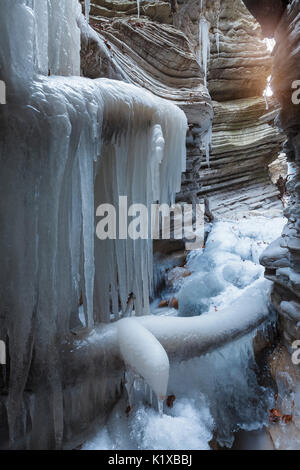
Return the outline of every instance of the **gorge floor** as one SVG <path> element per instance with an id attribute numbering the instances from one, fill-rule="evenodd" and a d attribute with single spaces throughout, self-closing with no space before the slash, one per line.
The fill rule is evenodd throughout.
<path id="1" fill-rule="evenodd" d="M 258 369 L 253 348 L 253 339 L 257 334 L 257 330 L 240 339 L 201 357 L 171 364 L 168 394 L 176 398 L 171 408 L 165 404 L 163 415 L 159 417 L 156 400 L 147 386 L 140 380 L 135 381 L 134 405 L 128 414 L 126 392 L 116 405 L 109 417 L 105 426 L 97 430 L 94 436 L 84 444 L 83 449 L 99 449 L 122 450 L 147 449 L 155 450 L 166 449 L 190 450 L 195 449 L 210 449 L 212 441 L 220 446 L 232 447 L 236 432 L 240 430 L 253 431 L 262 430 L 269 420 L 269 411 L 274 405 L 274 390 L 261 385 L 257 379 Z M 162 315 L 185 316 L 208 315 L 231 305 L 232 302 L 246 292 L 240 305 L 241 315 L 243 315 L 244 302 L 251 302 L 256 292 L 263 291 L 265 305 L 269 302 L 271 283 L 263 278 L 264 269 L 259 263 L 259 257 L 268 244 L 280 236 L 285 222 L 285 218 L 270 216 L 253 215 L 239 220 L 220 220 L 213 226 L 204 249 L 190 253 L 187 258 L 187 268 L 192 275 L 185 277 L 179 277 L 161 293 L 161 297 L 168 298 L 174 296 L 178 297 L 179 309 L 158 308 L 159 298 L 152 305 L 152 313 Z M 266 322 L 258 328 L 267 335 Z M 271 312 L 268 324 L 275 322 Z"/>

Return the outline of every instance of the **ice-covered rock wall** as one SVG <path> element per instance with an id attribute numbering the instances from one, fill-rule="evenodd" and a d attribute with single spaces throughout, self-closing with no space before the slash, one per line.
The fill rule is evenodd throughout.
<path id="1" fill-rule="evenodd" d="M 284 137 L 274 125 L 274 100 L 270 98 L 270 109 L 266 111 L 263 94 L 268 76 L 271 72 L 272 58 L 261 36 L 261 27 L 250 14 L 241 0 L 202 0 L 178 0 L 178 11 L 174 17 L 174 22 L 187 36 L 196 54 L 206 66 L 207 72 L 207 86 L 213 101 L 214 114 L 209 165 L 202 159 L 197 139 L 198 126 L 190 126 L 187 141 L 187 171 L 183 176 L 183 183 L 180 197 L 183 201 L 188 198 L 208 196 L 211 208 L 215 214 L 230 215 L 235 212 L 244 212 L 278 205 L 277 188 L 270 183 L 268 172 L 268 164 L 278 156 Z"/>
<path id="2" fill-rule="evenodd" d="M 136 295 L 136 310 L 142 312 L 147 303 L 151 282 L 151 245 L 135 243 L 119 245 L 116 240 L 108 253 L 106 245 L 94 239 L 95 204 L 116 200 L 118 194 L 130 194 L 129 201 L 147 204 L 159 198 L 166 202 L 172 200 L 180 187 L 180 175 L 184 168 L 186 124 L 185 114 L 173 105 L 131 85 L 107 80 L 92 80 L 79 77 L 80 54 L 80 31 L 78 26 L 83 20 L 78 0 L 51 1 L 3 0 L 1 4 L 0 31 L 0 77 L 7 85 L 7 105 L 1 107 L 0 157 L 1 161 L 0 246 L 2 265 L 0 280 L 1 317 L 0 336 L 6 341 L 9 365 L 0 380 L 1 392 L 0 404 L 2 445 L 23 446 L 39 448 L 60 447 L 64 441 L 80 431 L 81 423 L 89 423 L 104 410 L 113 394 L 107 389 L 109 361 L 103 358 L 100 375 L 92 371 L 94 365 L 92 357 L 86 356 L 85 373 L 69 374 L 74 368 L 71 354 L 66 361 L 62 360 L 63 349 L 68 347 L 68 334 L 83 327 L 78 315 L 78 307 L 82 296 L 86 327 L 90 328 L 97 322 L 110 320 L 110 302 L 118 314 L 118 301 L 123 308 L 131 291 Z M 94 308 L 94 274 L 96 278 L 95 297 L 103 309 Z M 164 142 L 163 150 L 157 143 L 157 127 Z M 112 388 L 119 384 L 116 376 Z M 75 399 L 76 407 L 68 406 Z M 123 284 L 126 270 L 127 284 Z M 139 274 L 134 283 L 134 272 Z M 128 173 L 121 173 L 127 167 Z"/>

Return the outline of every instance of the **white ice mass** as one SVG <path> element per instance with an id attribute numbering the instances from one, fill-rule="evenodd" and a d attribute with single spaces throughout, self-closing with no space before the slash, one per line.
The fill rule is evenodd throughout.
<path id="1" fill-rule="evenodd" d="M 273 392 L 259 385 L 255 374 L 256 366 L 253 348 L 253 340 L 259 327 L 261 334 L 267 334 L 267 325 L 273 324 L 274 320 L 269 308 L 269 295 L 271 283 L 263 279 L 263 268 L 259 263 L 259 256 L 272 240 L 280 235 L 285 222 L 284 218 L 255 216 L 247 219 L 217 222 L 211 232 L 204 250 L 189 253 L 188 266 L 193 275 L 178 282 L 166 295 L 177 295 L 179 300 L 179 313 L 165 309 L 158 317 L 154 302 L 153 308 L 156 315 L 136 319 L 156 337 L 164 347 L 171 359 L 169 384 L 167 394 L 176 396 L 173 408 L 164 407 L 164 414 L 161 419 L 151 405 L 148 392 L 137 392 L 133 409 L 128 418 L 125 413 L 126 397 L 122 398 L 111 414 L 105 427 L 83 446 L 88 449 L 209 449 L 214 430 L 220 445 L 232 446 L 234 434 L 238 429 L 250 430 L 261 429 L 268 421 L 268 411 L 273 405 Z M 171 317 L 171 313 L 185 318 Z"/>
<path id="2" fill-rule="evenodd" d="M 145 379 L 146 383 L 150 386 L 160 400 L 165 399 L 168 385 L 169 375 L 169 360 L 166 352 L 159 341 L 151 334 L 149 330 L 145 328 L 132 318 L 123 319 L 118 322 L 118 340 L 122 356 L 127 367 L 131 368 L 135 372 Z"/>
<path id="3" fill-rule="evenodd" d="M 7 334 L 10 340 L 12 377 L 8 405 L 8 416 L 12 436 L 31 362 L 33 351 L 48 364 L 49 391 L 55 403 L 54 433 L 58 447 L 62 438 L 63 419 L 60 373 L 55 364 L 57 360 L 55 342 L 57 331 L 61 335 L 69 331 L 70 327 L 79 325 L 78 303 L 82 294 L 84 306 L 85 324 L 90 327 L 99 322 L 109 322 L 111 310 L 115 318 L 119 317 L 119 298 L 124 313 L 129 293 L 135 292 L 135 310 L 137 314 L 147 313 L 149 297 L 152 286 L 152 244 L 148 241 L 129 243 L 125 240 L 115 241 L 108 245 L 94 239 L 95 209 L 99 203 L 115 201 L 119 195 L 128 195 L 128 203 L 139 202 L 148 206 L 156 198 L 167 203 L 174 202 L 175 194 L 180 188 L 182 171 L 185 167 L 185 142 L 187 123 L 184 113 L 175 106 L 139 88 L 120 82 L 103 79 L 91 80 L 80 77 L 80 25 L 82 21 L 81 6 L 77 0 L 3 0 L 0 21 L 1 40 L 0 59 L 1 76 L 6 82 L 8 103 L 1 116 L 1 127 L 5 136 L 1 156 L 3 167 L 1 174 L 1 218 L 5 227 L 1 232 L 1 244 L 6 247 L 2 260 L 1 285 L 10 287 L 3 294 L 4 308 L 10 315 Z M 23 303 L 18 303 L 14 292 L 19 292 Z M 17 257 L 18 261 L 12 265 L 9 260 Z M 19 230 L 13 230 L 17 219 Z"/>

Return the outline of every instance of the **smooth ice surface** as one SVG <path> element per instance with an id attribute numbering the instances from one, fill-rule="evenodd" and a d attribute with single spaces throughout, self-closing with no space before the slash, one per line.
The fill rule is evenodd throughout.
<path id="1" fill-rule="evenodd" d="M 253 340 L 257 330 L 233 341 L 235 329 L 245 327 L 245 321 L 253 314 L 256 320 L 262 319 L 272 323 L 273 319 L 268 307 L 271 283 L 263 279 L 263 268 L 259 264 L 259 256 L 269 243 L 279 236 L 285 223 L 283 218 L 252 217 L 238 221 L 220 221 L 214 225 L 204 250 L 190 253 L 187 266 L 193 275 L 177 285 L 179 292 L 179 307 L 181 295 L 186 300 L 186 315 L 199 315 L 192 318 L 169 318 L 167 308 L 165 318 L 142 317 L 137 320 L 153 333 L 175 360 L 171 362 L 168 394 L 177 396 L 173 408 L 164 407 L 164 416 L 160 418 L 157 410 L 151 409 L 148 393 L 136 395 L 132 412 L 126 417 L 126 400 L 122 399 L 112 412 L 105 427 L 84 445 L 84 449 L 208 449 L 214 432 L 220 444 L 230 447 L 233 442 L 233 433 L 241 429 L 250 431 L 260 429 L 268 423 L 268 410 L 274 406 L 272 390 L 265 389 L 258 384 L 256 376 L 256 366 L 253 349 Z M 184 356 L 184 342 L 189 348 L 194 343 L 197 348 L 201 342 L 210 341 L 217 349 L 200 357 L 184 361 L 179 360 Z M 221 348 L 224 331 L 233 339 Z M 264 324 L 259 328 L 262 334 L 268 334 Z M 170 290 L 170 295 L 178 295 L 176 288 Z"/>
<path id="2" fill-rule="evenodd" d="M 130 368 L 144 378 L 146 382 L 156 394 L 158 398 L 165 399 L 166 395 L 169 377 L 169 360 L 167 354 L 162 346 L 153 335 L 133 318 L 129 318 L 118 321 L 118 338 L 120 350 L 125 363 Z"/>

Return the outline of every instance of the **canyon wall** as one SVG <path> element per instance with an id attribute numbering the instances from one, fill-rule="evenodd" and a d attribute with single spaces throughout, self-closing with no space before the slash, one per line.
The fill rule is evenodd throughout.
<path id="1" fill-rule="evenodd" d="M 199 39 L 199 20 L 207 23 L 209 34 L 209 58 L 207 66 L 207 86 L 213 101 L 214 113 L 210 159 L 210 164 L 203 162 L 200 170 L 195 171 L 199 155 L 199 150 L 192 140 L 188 138 L 188 149 L 187 172 L 183 180 L 182 199 L 195 194 L 199 197 L 208 196 L 214 213 L 228 216 L 250 210 L 279 206 L 276 188 L 269 183 L 268 166 L 280 150 L 283 140 L 283 136 L 274 125 L 274 111 L 276 104 L 270 97 L 267 108 L 263 95 L 272 64 L 271 54 L 261 36 L 261 28 L 240 0 L 234 0 L 203 2 L 202 11 L 198 1 L 179 1 L 175 22 L 186 34 L 192 44 L 196 55 L 201 56 L 204 41 Z"/>
<path id="2" fill-rule="evenodd" d="M 241 0 L 205 1 L 201 3 L 197 0 L 179 0 L 178 4 L 158 1 L 140 2 L 140 18 L 138 18 L 136 1 L 115 2 L 96 0 L 91 4 L 90 23 L 97 35 L 89 31 L 82 35 L 82 70 L 84 75 L 89 77 L 110 76 L 134 83 L 147 89 L 159 96 L 167 97 L 178 104 L 186 113 L 189 124 L 187 139 L 187 170 L 183 175 L 181 192 L 176 200 L 188 202 L 203 200 L 204 196 L 209 196 L 211 209 L 217 214 L 230 215 L 270 207 L 280 207 L 277 188 L 270 183 L 268 165 L 278 156 L 284 137 L 274 125 L 274 112 L 276 105 L 273 99 L 269 98 L 268 111 L 263 95 L 271 70 L 272 58 L 261 36 L 261 28 L 246 8 Z M 214 113 L 212 132 L 211 123 Z"/>
<path id="3" fill-rule="evenodd" d="M 273 16 L 265 17 L 255 4 L 255 2 L 245 2 L 258 16 L 267 35 L 273 35 L 276 41 L 274 56 L 271 85 L 275 96 L 280 106 L 280 110 L 275 123 L 285 132 L 287 139 L 284 145 L 284 150 L 291 165 L 292 176 L 289 180 L 288 189 L 290 196 L 289 205 L 285 212 L 288 222 L 281 238 L 273 243 L 264 254 L 261 261 L 266 267 L 266 277 L 274 281 L 273 303 L 280 315 L 280 320 L 283 324 L 283 340 L 290 349 L 292 341 L 298 338 L 297 324 L 300 320 L 300 307 L 299 303 L 300 291 L 300 266 L 299 262 L 300 242 L 300 219 L 299 184 L 300 134 L 300 106 L 295 102 L 297 87 L 293 86 L 294 81 L 299 80 L 300 74 L 300 36 L 299 32 L 300 24 L 300 1 L 294 0 L 289 3 L 283 11 L 282 2 L 277 2 L 277 10 L 273 4 Z M 263 7 L 267 7 L 268 2 L 265 2 Z"/>

